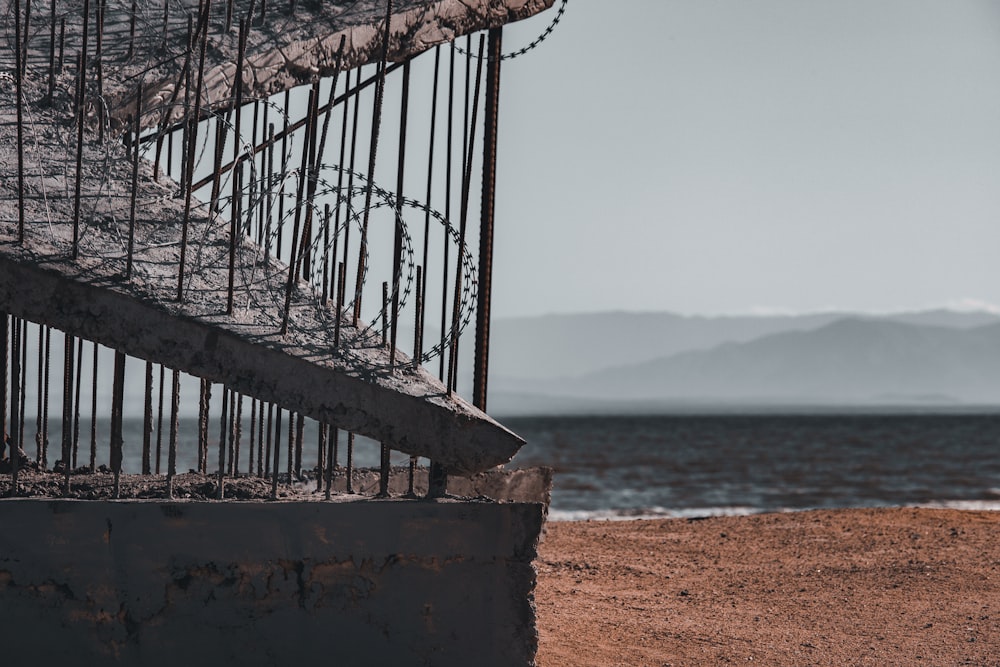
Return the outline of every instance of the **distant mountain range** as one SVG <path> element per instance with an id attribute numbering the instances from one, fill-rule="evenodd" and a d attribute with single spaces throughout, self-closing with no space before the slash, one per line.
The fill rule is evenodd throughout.
<path id="1" fill-rule="evenodd" d="M 665 313 L 607 313 L 498 320 L 493 327 L 489 412 L 502 415 L 546 413 L 623 412 L 737 407 L 816 406 L 950 406 L 1000 403 L 1000 315 L 938 310 L 882 316 L 865 316 L 843 313 L 788 316 L 688 317 Z M 464 344 L 463 354 L 471 354 L 472 344 Z"/>

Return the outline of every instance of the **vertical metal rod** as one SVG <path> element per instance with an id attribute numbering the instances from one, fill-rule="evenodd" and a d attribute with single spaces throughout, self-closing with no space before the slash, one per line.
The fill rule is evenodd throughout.
<path id="1" fill-rule="evenodd" d="M 354 441 L 355 437 L 353 432 L 348 432 L 347 439 L 346 470 L 346 493 L 350 494 L 354 494 L 353 481 L 353 459 Z"/>
<path id="2" fill-rule="evenodd" d="M 317 487 L 316 491 L 319 492 L 323 490 L 324 474 L 326 467 L 326 453 L 327 445 L 326 441 L 327 431 L 327 424 L 319 422 L 317 432 L 318 436 L 317 445 L 317 462 L 316 471 Z"/>
<path id="3" fill-rule="evenodd" d="M 251 409 L 249 429 L 250 436 L 248 446 L 249 459 L 248 464 L 248 476 L 253 476 L 254 472 L 255 456 L 255 447 L 256 441 L 255 436 L 257 412 L 257 400 L 251 397 Z"/>
<path id="4" fill-rule="evenodd" d="M 130 9 L 129 28 L 129 47 L 126 58 L 130 61 L 133 57 L 135 52 L 135 38 L 136 16 L 138 8 L 137 5 L 137 0 L 132 0 Z"/>
<path id="5" fill-rule="evenodd" d="M 301 480 L 302 476 L 303 437 L 304 433 L 304 416 L 301 412 L 296 415 L 295 432 L 295 459 L 294 470 L 296 477 Z"/>
<path id="6" fill-rule="evenodd" d="M 324 206 L 323 229 L 323 265 L 321 289 L 321 305 L 327 306 L 330 292 L 330 288 L 329 281 L 330 277 L 329 266 L 330 252 L 329 229 L 331 217 L 331 208 L 329 204 L 325 202 Z M 336 257 L 336 235 L 334 236 L 334 243 L 333 256 Z"/>
<path id="7" fill-rule="evenodd" d="M 380 442 L 380 476 L 378 497 L 389 497 L 389 480 L 391 468 L 391 460 L 390 456 L 391 452 L 389 445 L 385 442 Z"/>
<path id="8" fill-rule="evenodd" d="M 281 145 L 281 172 L 282 176 L 288 174 L 288 160 L 289 158 L 287 148 L 290 105 L 290 91 L 286 90 L 284 94 L 284 100 L 282 121 L 283 127 Z M 282 235 L 284 223 L 284 196 L 285 180 L 283 177 L 280 182 L 280 188 L 278 194 L 278 214 L 277 218 L 278 222 L 276 240 L 275 252 L 274 257 L 280 261 L 282 250 Z"/>
<path id="9" fill-rule="evenodd" d="M 326 462 L 326 476 L 325 496 L 326 500 L 330 500 L 332 495 L 332 486 L 333 474 L 336 463 L 336 439 L 338 435 L 338 429 L 333 428 L 326 424 L 322 424 L 325 429 L 327 443 Z"/>
<path id="10" fill-rule="evenodd" d="M 355 288 L 353 322 L 356 327 L 361 314 L 362 298 L 362 289 L 365 270 L 365 250 L 367 243 L 368 226 L 374 182 L 374 174 L 380 128 L 386 69 L 389 45 L 392 8 L 392 0 L 387 0 L 387 4 L 382 49 L 378 72 L 378 81 L 376 85 L 366 188 L 358 267 Z"/>
<path id="11" fill-rule="evenodd" d="M 90 455 L 89 460 L 89 469 L 91 473 L 96 472 L 96 452 L 97 432 L 96 428 L 97 420 L 97 398 L 98 376 L 98 344 L 95 340 L 93 344 L 92 363 L 91 409 Z"/>
<path id="12" fill-rule="evenodd" d="M 174 368 L 172 376 L 171 407 L 167 470 L 167 498 L 173 498 L 173 479 L 176 474 L 176 467 L 178 436 L 178 418 L 180 394 L 179 371 Z"/>
<path id="13" fill-rule="evenodd" d="M 22 371 L 20 390 L 19 441 L 19 447 L 23 450 L 24 446 L 26 415 L 27 396 L 26 392 L 27 386 L 28 365 L 27 361 L 28 335 L 28 331 L 29 321 L 22 319 L 22 324 L 23 330 L 20 336 L 21 346 L 21 360 L 20 367 Z"/>
<path id="14" fill-rule="evenodd" d="M 74 338 L 69 334 L 64 334 L 63 392 L 62 401 L 62 433 L 61 462 L 63 466 L 64 478 L 63 494 L 68 495 L 69 491 L 71 463 L 73 399 L 74 345 Z"/>
<path id="15" fill-rule="evenodd" d="M 266 448 L 263 459 L 264 470 L 263 475 L 266 479 L 271 473 L 271 454 L 273 427 L 273 413 L 274 403 L 268 403 L 268 407 L 266 433 Z"/>
<path id="16" fill-rule="evenodd" d="M 257 477 L 264 477 L 264 464 L 265 462 L 263 449 L 264 445 L 264 400 L 258 400 L 259 408 L 259 416 L 257 428 Z"/>
<path id="17" fill-rule="evenodd" d="M 123 457 L 123 413 L 124 385 L 126 357 L 124 352 L 116 350 L 114 360 L 113 390 L 111 420 L 111 454 L 110 458 L 111 468 L 114 475 L 114 497 L 118 498 L 120 494 L 120 479 Z"/>
<path id="18" fill-rule="evenodd" d="M 48 437 L 50 376 L 51 360 L 51 327 L 45 326 L 44 357 L 44 371 L 42 387 L 43 400 L 42 405 L 42 455 L 40 461 L 43 469 L 48 469 L 48 449 L 49 441 Z"/>
<path id="19" fill-rule="evenodd" d="M 449 280 L 449 257 L 450 229 L 453 224 L 451 215 L 453 170 L 453 152 L 454 106 L 456 59 L 455 49 L 450 49 L 448 109 L 446 141 L 445 194 L 445 217 L 449 225 L 449 229 L 443 230 L 442 269 L 441 319 L 440 326 L 441 336 L 439 362 L 439 378 L 447 384 L 445 372 L 446 362 L 445 345 L 450 339 L 447 327 Z M 461 262 L 461 249 L 457 249 L 457 254 L 459 267 Z"/>
<path id="20" fill-rule="evenodd" d="M 241 19 L 239 27 L 236 80 L 234 140 L 233 159 L 237 161 L 242 147 L 243 68 L 246 44 L 248 19 Z M 232 314 L 233 310 L 235 281 L 235 258 L 237 242 L 238 207 L 236 206 L 237 198 L 242 197 L 240 179 L 236 178 L 237 171 L 233 173 L 233 189 L 230 210 L 230 243 L 228 273 L 227 314 Z M 217 166 L 216 171 L 216 179 L 218 178 L 219 170 Z"/>
<path id="21" fill-rule="evenodd" d="M 265 250 L 265 259 L 270 256 L 272 248 L 271 236 L 272 226 L 272 214 L 274 199 L 274 136 L 275 136 L 273 123 L 268 123 L 268 147 L 266 156 L 267 160 L 267 164 L 265 176 L 268 180 L 268 184 L 265 191 L 265 195 L 262 199 L 262 205 L 266 209 L 261 216 L 263 223 L 263 243 Z"/>
<path id="22" fill-rule="evenodd" d="M 105 140 L 105 125 L 106 121 L 103 100 L 104 96 L 103 85 L 103 49 L 104 17 L 106 5 L 106 0 L 97 0 L 97 16 L 95 57 L 97 86 L 97 97 L 98 101 L 97 108 L 99 137 L 99 141 L 102 145 Z"/>
<path id="23" fill-rule="evenodd" d="M 242 421 L 243 397 L 243 393 L 236 393 L 236 405 L 234 425 L 232 437 L 233 444 L 232 475 L 234 476 L 238 475 L 239 469 L 240 456 L 242 433 Z"/>
<path id="24" fill-rule="evenodd" d="M 230 393 L 227 387 L 223 384 L 222 389 L 222 404 L 220 414 L 220 431 L 218 449 L 218 468 L 217 472 L 218 480 L 217 499 L 224 499 L 224 479 L 226 459 L 226 445 L 228 425 L 228 402 Z"/>
<path id="25" fill-rule="evenodd" d="M 473 404 L 485 412 L 487 408 L 487 394 L 490 338 L 493 252 L 498 121 L 499 115 L 500 71 L 502 55 L 502 27 L 489 30 L 488 63 L 484 117 L 484 136 L 482 178 L 481 213 L 477 305 Z"/>
<path id="26" fill-rule="evenodd" d="M 461 265 L 461 253 L 456 259 L 455 283 L 452 316 L 453 335 L 451 341 L 451 351 L 449 359 L 449 393 L 453 392 L 457 385 L 458 339 L 457 332 L 460 313 L 461 281 L 462 276 Z M 468 146 L 464 153 L 466 161 L 463 165 L 463 176 L 460 208 L 459 253 L 465 247 L 468 213 L 468 204 L 472 164 L 474 152 L 475 132 L 471 130 L 468 134 Z M 471 115 L 471 127 L 475 128 L 480 91 L 481 72 L 483 59 L 484 39 L 480 37 L 475 86 L 475 92 Z"/>
<path id="27" fill-rule="evenodd" d="M 308 145 L 315 119 L 313 113 L 315 106 L 316 93 L 314 88 L 309 93 L 307 110 L 307 121 L 304 133 L 305 143 L 302 150 L 300 168 L 298 174 L 296 205 L 295 209 L 290 260 L 285 293 L 285 297 L 281 328 L 281 335 L 286 335 L 290 315 L 291 297 L 297 276 L 297 259 L 300 248 L 299 232 L 300 228 L 300 218 L 305 188 L 306 175 L 308 167 L 309 151 Z M 304 237 L 301 241 L 301 247 L 306 243 Z"/>
<path id="28" fill-rule="evenodd" d="M 289 410 L 288 420 L 287 445 L 287 468 L 288 482 L 290 485 L 292 481 L 294 458 L 295 443 L 294 434 L 294 427 L 295 421 L 293 412 Z"/>
<path id="29" fill-rule="evenodd" d="M 437 115 L 440 65 L 440 45 L 435 48 L 434 74 L 432 88 L 432 98 L 428 150 L 427 185 L 425 200 L 426 205 L 422 259 L 421 266 L 427 268 L 429 259 L 429 250 L 431 210 Z M 421 310 L 421 316 L 417 326 L 420 332 L 421 344 L 423 339 L 425 326 L 425 318 Z M 425 280 L 420 295 L 422 304 L 427 302 L 427 280 Z M 444 235 L 447 244 L 447 234 L 446 229 Z"/>
<path id="30" fill-rule="evenodd" d="M 30 38 L 31 11 L 32 5 L 31 0 L 25 0 L 25 9 L 24 26 L 22 31 L 23 37 L 23 43 L 21 43 L 23 54 L 21 66 L 25 71 L 27 66 L 28 49 Z"/>
<path id="31" fill-rule="evenodd" d="M 201 378 L 199 382 L 199 404 L 198 427 L 198 443 L 196 467 L 199 473 L 204 473 L 202 466 L 202 461 L 205 456 L 208 445 L 208 429 L 207 408 L 206 387 L 208 384 L 208 380 Z"/>
<path id="32" fill-rule="evenodd" d="M 25 213 L 24 208 L 24 148 L 23 125 L 23 79 L 24 75 L 23 64 L 23 55 L 21 39 L 21 5 L 20 0 L 15 0 L 15 35 L 16 69 L 15 76 L 16 112 L 17 126 L 16 130 L 17 142 L 18 176 L 18 242 L 23 244 L 24 238 Z"/>
<path id="33" fill-rule="evenodd" d="M 199 18 L 199 27 L 197 32 L 201 35 L 198 75 L 195 89 L 194 112 L 188 119 L 189 135 L 187 143 L 187 169 L 185 179 L 185 201 L 178 275 L 178 288 L 177 301 L 183 301 L 184 277 L 189 222 L 191 205 L 195 150 L 197 145 L 198 123 L 200 119 L 202 90 L 208 37 L 208 18 L 211 7 L 211 0 L 204 0 L 204 6 L 202 14 Z"/>
<path id="34" fill-rule="evenodd" d="M 344 262 L 339 262 L 338 271 L 336 309 L 336 317 L 334 325 L 334 345 L 335 349 L 339 349 L 340 345 L 340 340 L 341 322 L 344 316 L 343 310 L 343 306 L 345 287 L 346 271 Z"/>
<path id="35" fill-rule="evenodd" d="M 155 474 L 159 475 L 161 473 L 163 422 L 164 413 L 165 375 L 165 368 L 161 363 L 159 375 L 158 409 L 157 428 L 157 434 L 155 452 Z"/>
<path id="36" fill-rule="evenodd" d="M 382 341 L 381 343 L 384 348 L 389 344 L 389 335 L 388 331 L 389 323 L 388 313 L 389 291 L 388 282 L 383 281 L 382 286 L 382 301 L 380 315 L 382 326 L 381 337 Z"/>
<path id="37" fill-rule="evenodd" d="M 166 49 L 168 33 L 169 11 L 169 0 L 164 0 L 163 5 L 163 13 L 161 51 Z"/>
<path id="38" fill-rule="evenodd" d="M 7 387 L 9 367 L 10 337 L 10 317 L 6 311 L 0 311 L 0 318 L 2 322 L 0 328 L 0 459 L 2 459 L 6 444 L 5 439 L 8 433 L 7 407 L 8 403 L 8 391 Z"/>
<path id="39" fill-rule="evenodd" d="M 139 138 L 141 131 L 141 123 L 143 83 L 141 79 L 137 87 L 135 120 L 134 120 L 132 141 L 133 145 L 132 166 L 132 182 L 130 202 L 129 232 L 127 254 L 126 281 L 130 281 L 133 267 L 133 259 L 137 194 L 140 145 Z"/>
<path id="40" fill-rule="evenodd" d="M 147 360 L 145 364 L 144 405 L 143 428 L 142 455 L 142 475 L 151 475 L 151 439 L 153 424 L 153 363 Z"/>
<path id="41" fill-rule="evenodd" d="M 42 464 L 43 460 L 43 427 L 42 423 L 44 390 L 43 386 L 44 366 L 44 335 L 45 325 L 38 325 L 37 367 L 38 389 L 36 407 L 36 433 L 35 437 L 36 445 L 36 461 Z"/>
<path id="42" fill-rule="evenodd" d="M 271 496 L 272 500 L 276 500 L 280 461 L 281 439 L 281 431 L 282 409 L 278 405 L 274 431 L 274 440 L 273 453 L 274 457 L 272 467 L 272 491 Z"/>
<path id="43" fill-rule="evenodd" d="M 83 21 L 82 44 L 79 59 L 79 87 L 77 99 L 77 155 L 72 249 L 72 259 L 78 259 L 79 253 L 79 232 L 83 147 L 83 134 L 84 126 L 87 59 L 89 24 L 90 0 L 84 0 L 83 13 Z"/>
<path id="44" fill-rule="evenodd" d="M 417 266 L 416 271 L 415 317 L 414 342 L 412 364 L 413 368 L 418 368 L 422 361 L 422 344 L 423 334 L 422 325 L 424 305 L 423 294 L 423 283 L 422 266 Z"/>
<path id="45" fill-rule="evenodd" d="M 408 478 L 408 484 L 407 497 L 415 497 L 414 479 L 417 462 L 417 457 L 412 455 L 409 457 Z"/>
<path id="46" fill-rule="evenodd" d="M 65 16 L 60 19 L 59 51 L 58 62 L 58 68 L 60 73 L 62 73 L 64 68 L 65 44 Z"/>
<path id="47" fill-rule="evenodd" d="M 348 264 L 350 245 L 350 222 L 353 218 L 351 202 L 354 195 L 354 183 L 359 115 L 361 86 L 359 85 L 361 77 L 361 69 L 359 66 L 355 88 L 351 136 L 351 149 L 349 154 L 348 177 L 344 232 L 344 244 L 342 260 L 345 268 Z M 339 226 L 339 207 L 340 199 L 338 199 L 338 210 L 337 223 Z M 342 284 L 344 279 L 339 279 Z M 345 106 L 345 115 L 347 110 Z"/>
<path id="48" fill-rule="evenodd" d="M 10 379 L 10 390 L 11 416 L 9 430 L 10 437 L 8 443 L 12 481 L 10 495 L 17 496 L 18 492 L 20 457 L 20 452 L 18 447 L 19 435 L 18 427 L 19 423 L 20 378 L 21 374 L 20 357 L 20 348 L 21 344 L 20 333 L 21 329 L 18 318 L 12 318 L 11 372 Z"/>
<path id="49" fill-rule="evenodd" d="M 55 0 L 50 0 L 50 42 L 49 65 L 49 76 L 47 98 L 49 105 L 53 102 L 55 83 L 55 66 L 56 44 L 56 19 L 57 17 Z"/>
<path id="50" fill-rule="evenodd" d="M 72 453 L 72 466 L 74 470 L 77 468 L 78 458 L 80 423 L 81 412 L 80 412 L 82 373 L 83 349 L 83 338 L 77 338 L 75 385 L 75 390 L 73 418 Z"/>
<path id="51" fill-rule="evenodd" d="M 397 186 L 394 228 L 393 261 L 391 274 L 392 280 L 391 329 L 390 354 L 390 368 L 394 368 L 396 359 L 400 290 L 401 271 L 403 247 L 402 232 L 402 209 L 403 205 L 406 143 L 410 73 L 410 60 L 404 63 L 401 102 L 397 178 Z"/>

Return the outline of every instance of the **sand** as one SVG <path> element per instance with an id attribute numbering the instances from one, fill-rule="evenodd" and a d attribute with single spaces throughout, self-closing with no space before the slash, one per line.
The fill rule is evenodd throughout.
<path id="1" fill-rule="evenodd" d="M 818 511 L 688 520 L 550 523 L 539 552 L 536 600 L 540 640 L 537 663 L 541 667 L 600 665 L 713 665 L 717 664 L 808 665 L 957 665 L 1000 666 L 1000 512 L 902 508 Z"/>

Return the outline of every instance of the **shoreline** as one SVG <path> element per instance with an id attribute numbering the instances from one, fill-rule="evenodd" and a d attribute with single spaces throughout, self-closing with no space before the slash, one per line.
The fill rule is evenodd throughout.
<path id="1" fill-rule="evenodd" d="M 1000 665 L 1000 511 L 900 507 L 800 511 L 723 517 L 621 521 L 557 521 L 549 523 L 539 550 L 536 602 L 540 640 L 538 667 L 629 665 L 703 665 L 726 663 L 781 665 Z"/>

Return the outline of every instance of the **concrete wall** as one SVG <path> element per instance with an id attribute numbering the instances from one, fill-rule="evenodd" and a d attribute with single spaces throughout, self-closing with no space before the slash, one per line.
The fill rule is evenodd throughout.
<path id="1" fill-rule="evenodd" d="M 306 660 L 345 665 L 532 665 L 537 642 L 532 601 L 535 573 L 532 564 L 543 519 L 542 504 L 515 503 L 398 501 L 258 503 L 117 502 L 13 499 L 0 501 L 0 646 L 4 664 L 257 665 L 303 665 Z"/>

